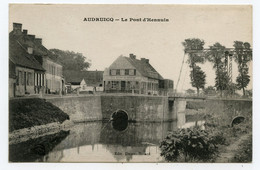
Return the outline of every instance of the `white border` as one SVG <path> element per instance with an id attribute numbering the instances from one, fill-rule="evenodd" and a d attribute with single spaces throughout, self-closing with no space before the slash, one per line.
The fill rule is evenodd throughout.
<path id="1" fill-rule="evenodd" d="M 259 53 L 260 24 L 259 20 L 260 16 L 260 0 L 167 0 L 163 1 L 149 0 L 111 0 L 107 1 L 103 0 L 90 0 L 86 1 L 82 0 L 12 0 L 0 0 L 0 19 L 1 23 L 0 32 L 0 80 L 1 80 L 0 87 L 1 124 L 0 133 L 1 137 L 0 146 L 2 146 L 0 154 L 0 169 L 6 170 L 9 169 L 38 170 L 45 169 L 70 169 L 75 168 L 80 170 L 83 169 L 101 169 L 114 170 L 119 168 L 130 169 L 175 169 L 210 169 L 214 170 L 247 169 L 253 169 L 255 170 L 260 169 L 260 158 L 259 154 L 260 148 L 259 146 L 260 142 L 260 133 L 259 129 L 260 116 L 259 107 L 257 107 L 257 102 L 259 105 L 259 91 L 260 83 L 259 79 L 260 67 L 260 51 Z M 235 5 L 243 5 L 249 4 L 253 5 L 253 47 L 254 51 L 253 64 L 253 112 L 253 134 L 253 164 L 179 164 L 175 163 L 153 164 L 147 164 L 141 163 L 135 164 L 131 163 L 131 164 L 126 163 L 122 164 L 118 163 L 77 163 L 8 163 L 8 138 L 7 140 L 8 132 L 8 3 L 35 3 L 78 4 L 209 4 L 228 5 L 226 4 Z"/>

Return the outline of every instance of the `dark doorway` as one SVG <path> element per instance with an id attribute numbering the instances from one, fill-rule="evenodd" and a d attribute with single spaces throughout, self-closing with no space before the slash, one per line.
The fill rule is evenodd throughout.
<path id="1" fill-rule="evenodd" d="M 125 81 L 121 81 L 121 91 L 125 91 L 126 86 L 126 82 Z"/>

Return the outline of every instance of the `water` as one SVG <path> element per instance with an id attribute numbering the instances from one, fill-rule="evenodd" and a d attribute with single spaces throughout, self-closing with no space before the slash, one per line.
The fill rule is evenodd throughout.
<path id="1" fill-rule="evenodd" d="M 193 126 L 196 123 L 186 122 L 184 113 L 182 114 L 178 114 L 178 121 L 171 122 L 143 123 L 132 123 L 128 122 L 123 128 L 117 128 L 113 122 L 102 122 L 80 123 L 76 124 L 67 131 L 62 131 L 56 134 L 46 136 L 9 146 L 9 160 L 12 162 L 164 162 L 164 158 L 160 156 L 159 142 L 166 136 L 168 131 L 176 130 L 177 128 Z"/>

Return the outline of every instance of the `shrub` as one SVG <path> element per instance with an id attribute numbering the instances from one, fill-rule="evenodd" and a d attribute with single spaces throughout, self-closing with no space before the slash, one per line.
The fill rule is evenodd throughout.
<path id="1" fill-rule="evenodd" d="M 212 135 L 211 137 L 206 131 L 198 129 L 199 128 L 195 128 L 191 129 L 182 129 L 168 133 L 168 134 L 164 140 L 160 143 L 161 155 L 162 156 L 167 160 L 165 161 L 183 161 L 180 159 L 184 158 L 185 163 L 187 161 L 198 160 L 207 161 L 211 160 L 214 156 L 218 152 L 216 142 L 213 140 L 215 140 Z"/>

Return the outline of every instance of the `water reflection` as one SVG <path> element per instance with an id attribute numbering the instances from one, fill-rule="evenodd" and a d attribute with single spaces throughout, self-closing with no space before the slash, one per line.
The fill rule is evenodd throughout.
<path id="1" fill-rule="evenodd" d="M 178 121 L 170 122 L 165 122 L 151 123 L 147 122 L 141 123 L 135 123 L 127 122 L 121 125 L 116 121 L 106 122 L 79 123 L 70 128 L 70 132 L 61 132 L 52 136 L 47 136 L 33 140 L 10 146 L 10 161 L 32 162 L 36 161 L 55 162 L 160 162 L 164 160 L 160 155 L 159 142 L 166 136 L 168 131 L 176 130 L 179 127 L 184 127 L 186 123 L 185 114 L 178 114 Z"/>
<path id="2" fill-rule="evenodd" d="M 69 135 L 69 131 L 61 131 L 61 132 L 54 134 L 29 140 L 28 141 L 17 144 L 11 145 L 9 147 L 9 160 L 12 162 L 30 162 L 45 161 L 44 156 L 49 154 L 52 149 Z"/>

